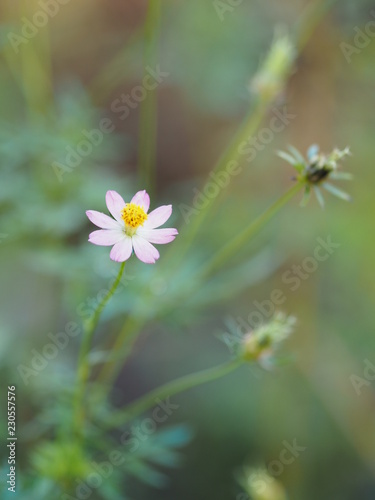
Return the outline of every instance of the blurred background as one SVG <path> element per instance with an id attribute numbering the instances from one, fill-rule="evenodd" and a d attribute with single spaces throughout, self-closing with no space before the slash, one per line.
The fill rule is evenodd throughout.
<path id="1" fill-rule="evenodd" d="M 187 423 L 195 435 L 183 452 L 183 464 L 167 473 L 170 481 L 158 489 L 131 479 L 123 487 L 129 498 L 196 500 L 241 498 L 235 472 L 245 465 L 268 467 L 293 440 L 306 449 L 277 475 L 291 499 L 364 500 L 375 498 L 375 344 L 373 321 L 375 290 L 373 263 L 375 236 L 373 223 L 374 199 L 373 139 L 375 132 L 375 4 L 369 0 L 340 0 L 322 16 L 296 61 L 295 69 L 282 94 L 271 106 L 260 127 L 267 127 L 276 109 L 286 108 L 294 117 L 231 182 L 186 259 L 185 273 L 177 273 L 174 280 L 183 282 L 189 269 L 202 257 L 230 238 L 289 188 L 294 171 L 274 154 L 291 143 L 303 152 L 317 142 L 325 152 L 350 145 L 352 154 L 343 167 L 355 174 L 355 181 L 343 187 L 354 197 L 352 205 L 327 195 L 324 212 L 314 200 L 304 209 L 295 198 L 247 248 L 240 263 L 246 268 L 231 268 L 207 286 L 204 293 L 176 306 L 167 316 L 141 311 L 150 317 L 115 385 L 114 398 L 121 405 L 170 379 L 217 364 L 228 358 L 227 348 L 216 336 L 232 320 L 246 317 L 277 288 L 287 296 L 282 309 L 298 317 L 298 327 L 286 346 L 293 360 L 274 372 L 246 366 L 230 376 L 173 398 L 178 407 L 168 420 L 167 425 Z M 34 350 L 41 350 L 51 333 L 61 332 L 69 321 L 81 322 L 83 309 L 116 274 L 118 266 L 109 260 L 107 249 L 86 243 L 92 227 L 85 215 L 87 208 L 106 212 L 105 191 L 113 188 L 126 199 L 143 186 L 138 157 L 145 153 L 139 136 L 141 107 L 135 97 L 120 110 L 119 100 L 142 83 L 144 27 L 148 1 L 140 0 L 88 0 L 54 3 L 45 26 L 41 15 L 36 34 L 28 23 L 41 8 L 39 1 L 1 1 L 0 237 L 1 298 L 0 351 L 3 409 L 5 405 L 5 386 L 16 384 L 18 399 L 18 479 L 20 488 L 30 466 L 31 452 L 43 435 L 43 426 L 37 418 L 41 408 L 53 408 L 60 389 L 72 385 L 80 337 L 76 337 L 42 372 L 30 376 L 26 385 L 18 366 L 30 366 Z M 293 30 L 311 2 L 299 0 L 247 0 L 236 2 L 163 0 L 156 63 L 150 73 L 156 77 L 157 141 L 151 208 L 173 202 L 173 228 L 185 225 L 181 203 L 189 206 L 253 103 L 249 85 L 271 44 L 276 27 Z M 125 286 L 104 313 L 95 342 L 106 342 L 118 331 L 144 288 L 151 291 L 156 305 L 175 285 L 134 259 L 127 266 Z M 340 246 L 312 272 L 304 273 L 294 292 L 283 276 L 315 253 L 318 238 L 329 238 Z M 98 136 L 94 133 L 107 118 L 111 131 Z M 87 151 L 80 145 L 89 135 L 92 139 Z M 2 436 L 5 432 L 5 413 L 1 423 Z M 168 250 L 162 247 L 160 265 Z"/>

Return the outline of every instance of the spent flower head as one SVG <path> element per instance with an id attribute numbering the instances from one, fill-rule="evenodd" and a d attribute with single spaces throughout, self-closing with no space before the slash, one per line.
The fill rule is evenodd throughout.
<path id="1" fill-rule="evenodd" d="M 93 232 L 89 236 L 89 242 L 103 246 L 113 246 L 110 253 L 110 259 L 119 262 L 123 262 L 129 259 L 133 252 L 143 263 L 155 263 L 160 256 L 158 250 L 151 244 L 165 244 L 173 241 L 178 233 L 177 229 L 171 228 L 156 229 L 168 220 L 172 212 L 172 205 L 161 206 L 149 213 L 150 197 L 144 189 L 136 193 L 128 204 L 116 191 L 107 191 L 106 196 L 106 204 L 114 219 L 100 212 L 90 210 L 85 213 L 90 221 L 101 229 Z"/>
<path id="2" fill-rule="evenodd" d="M 269 369 L 273 367 L 277 361 L 276 354 L 282 342 L 293 332 L 296 318 L 292 316 L 288 316 L 282 312 L 276 312 L 269 321 L 252 330 L 250 329 L 246 334 L 240 334 L 238 327 L 234 322 L 227 322 L 230 333 L 222 333 L 217 336 L 228 346 L 235 357 L 245 359 L 243 360 L 257 362 L 264 368 Z"/>
<path id="3" fill-rule="evenodd" d="M 288 316 L 281 312 L 277 312 L 270 321 L 244 335 L 242 341 L 240 354 L 246 361 L 258 361 L 263 367 L 271 367 L 274 359 L 274 355 L 280 344 L 284 340 L 292 333 L 296 322 L 296 318 L 292 316 Z"/>
<path id="4" fill-rule="evenodd" d="M 296 180 L 304 184 L 305 188 L 304 196 L 301 203 L 303 207 L 308 203 L 313 189 L 320 205 L 324 208 L 324 200 L 320 186 L 332 194 L 346 201 L 351 201 L 351 197 L 345 192 L 328 182 L 328 179 L 339 180 L 352 180 L 352 175 L 345 172 L 338 172 L 339 165 L 338 162 L 351 154 L 348 147 L 342 150 L 336 148 L 328 155 L 320 153 L 318 145 L 313 145 L 308 149 L 306 160 L 296 148 L 289 146 L 289 152 L 279 151 L 277 155 L 293 166 L 297 172 Z"/>

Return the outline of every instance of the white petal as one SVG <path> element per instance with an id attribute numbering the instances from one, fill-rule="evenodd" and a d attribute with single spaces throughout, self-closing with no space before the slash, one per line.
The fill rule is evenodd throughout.
<path id="1" fill-rule="evenodd" d="M 160 256 L 158 250 L 146 240 L 140 236 L 136 235 L 132 237 L 133 246 L 135 253 L 138 259 L 145 263 L 150 263 L 150 264 L 154 263 Z"/>
<path id="2" fill-rule="evenodd" d="M 172 213 L 172 205 L 166 205 L 158 208 L 149 213 L 146 221 L 144 222 L 143 227 L 146 229 L 151 229 L 156 228 L 160 226 L 166 222 L 170 217 Z"/>
<path id="3" fill-rule="evenodd" d="M 85 212 L 90 221 L 97 226 L 103 229 L 118 229 L 123 227 L 123 224 L 121 224 L 107 215 L 103 214 L 103 213 L 92 210 L 90 210 Z"/>
<path id="4" fill-rule="evenodd" d="M 147 214 L 150 204 L 150 198 L 148 194 L 145 190 L 136 193 L 133 197 L 131 201 L 131 203 L 135 203 L 137 205 L 142 207 Z"/>
<path id="5" fill-rule="evenodd" d="M 114 245 L 110 253 L 110 258 L 115 261 L 118 262 L 123 262 L 129 259 L 132 253 L 132 240 L 130 237 L 124 236 L 126 237 L 119 242 Z"/>
<path id="6" fill-rule="evenodd" d="M 118 229 L 114 230 L 99 230 L 92 232 L 89 236 L 89 242 L 96 245 L 105 246 L 111 246 L 115 244 L 125 238 L 125 233 L 121 230 Z"/>
<path id="7" fill-rule="evenodd" d="M 172 228 L 154 229 L 145 229 L 141 227 L 137 230 L 137 235 L 142 237 L 151 243 L 160 244 L 166 244 L 174 240 L 178 233 L 177 229 Z"/>
<path id="8" fill-rule="evenodd" d="M 126 205 L 123 199 L 117 192 L 112 190 L 113 191 L 107 191 L 106 196 L 106 202 L 108 209 L 112 215 L 118 222 L 123 223 L 122 217 L 121 216 L 121 212 L 125 206 Z"/>

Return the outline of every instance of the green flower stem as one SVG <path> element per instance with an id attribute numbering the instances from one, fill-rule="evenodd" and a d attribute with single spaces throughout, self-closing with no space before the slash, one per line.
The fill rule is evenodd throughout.
<path id="1" fill-rule="evenodd" d="M 89 377 L 90 369 L 88 357 L 94 333 L 102 312 L 108 302 L 115 292 L 121 280 L 125 266 L 125 261 L 121 265 L 119 272 L 114 282 L 111 287 L 98 305 L 91 319 L 86 322 L 78 361 L 77 386 L 75 395 L 74 408 L 74 428 L 79 436 L 81 433 L 81 426 L 84 416 L 84 406 L 83 402 L 86 383 Z"/>
<path id="2" fill-rule="evenodd" d="M 265 226 L 280 209 L 304 187 L 304 183 L 299 182 L 294 185 L 281 197 L 275 202 L 264 212 L 248 226 L 219 250 L 205 266 L 199 275 L 198 281 L 201 281 L 205 279 L 225 263 L 234 255 L 258 232 Z"/>
<path id="3" fill-rule="evenodd" d="M 103 366 L 97 378 L 101 383 L 112 384 L 119 373 L 125 361 L 129 355 L 140 330 L 143 325 L 147 323 L 147 319 L 137 317 L 133 314 L 128 316 L 119 334 L 116 339 L 114 344 L 111 348 L 111 351 L 116 354 L 108 361 Z"/>
<path id="4" fill-rule="evenodd" d="M 305 11 L 296 25 L 295 34 L 296 46 L 300 52 L 303 50 L 321 20 L 334 5 L 339 0 L 316 0 L 307 6 Z"/>
<path id="5" fill-rule="evenodd" d="M 255 134 L 261 124 L 269 106 L 273 100 L 266 102 L 262 100 L 258 100 L 254 109 L 250 111 L 239 128 L 231 144 L 221 157 L 211 173 L 214 174 L 225 170 L 228 165 L 237 163 L 239 167 L 241 164 L 241 153 L 240 146 Z M 183 259 L 192 245 L 200 228 L 211 212 L 220 197 L 220 194 L 214 198 L 210 198 L 206 207 L 198 213 L 182 235 L 181 242 L 182 248 L 178 243 L 169 251 L 174 254 L 176 258 L 172 263 L 170 258 L 166 259 L 168 262 L 168 272 L 172 273 Z"/>
<path id="6" fill-rule="evenodd" d="M 234 359 L 215 367 L 191 374 L 182 377 L 167 383 L 153 390 L 132 403 L 122 410 L 115 413 L 108 423 L 109 428 L 120 426 L 124 424 L 145 412 L 154 406 L 160 401 L 185 391 L 189 389 L 220 378 L 228 374 L 236 369 L 245 362 L 241 359 Z"/>
<path id="7" fill-rule="evenodd" d="M 140 106 L 140 125 L 139 151 L 138 155 L 141 180 L 143 184 L 151 195 L 155 181 L 155 170 L 157 139 L 157 89 L 149 91 Z M 161 4 L 160 0 L 149 0 L 148 10 L 147 12 L 144 31 L 144 56 L 143 60 L 144 66 L 144 73 L 146 76 L 148 67 L 154 67 L 158 61 L 158 43 L 161 13 Z"/>

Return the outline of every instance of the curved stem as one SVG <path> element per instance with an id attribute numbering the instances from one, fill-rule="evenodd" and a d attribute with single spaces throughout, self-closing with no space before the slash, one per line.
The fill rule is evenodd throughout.
<path id="1" fill-rule="evenodd" d="M 258 100 L 255 109 L 250 111 L 239 128 L 231 143 L 211 172 L 211 175 L 224 171 L 231 165 L 236 164 L 241 167 L 241 145 L 254 135 L 262 122 L 270 103 L 266 103 L 262 100 Z M 191 247 L 200 228 L 211 212 L 220 197 L 220 192 L 219 195 L 213 198 L 209 198 L 207 204 L 203 210 L 200 210 L 188 227 L 183 235 L 183 247 L 171 250 L 176 257 L 172 264 L 168 258 L 168 272 L 172 274 Z"/>
<path id="2" fill-rule="evenodd" d="M 297 183 L 291 187 L 288 191 L 275 202 L 264 212 L 240 233 L 217 252 L 203 269 L 199 276 L 200 281 L 206 278 L 230 258 L 260 230 L 265 226 L 274 215 L 293 197 L 302 189 L 303 185 L 302 183 Z"/>
<path id="3" fill-rule="evenodd" d="M 304 13 L 296 24 L 295 35 L 296 44 L 299 51 L 302 51 L 311 37 L 314 31 L 318 25 L 320 21 L 324 16 L 333 6 L 338 0 L 316 0 L 307 6 Z"/>
<path id="4" fill-rule="evenodd" d="M 165 384 L 153 390 L 147 394 L 141 397 L 129 405 L 124 409 L 115 414 L 108 424 L 110 428 L 123 425 L 151 408 L 165 399 L 185 391 L 189 389 L 217 379 L 226 375 L 233 371 L 245 362 L 241 359 L 235 359 L 215 367 L 181 377 Z"/>
<path id="5" fill-rule="evenodd" d="M 101 314 L 106 305 L 115 292 L 121 280 L 125 266 L 125 261 L 121 265 L 119 272 L 111 287 L 98 305 L 92 317 L 86 322 L 78 360 L 77 385 L 74 402 L 74 409 L 73 422 L 74 428 L 79 436 L 81 433 L 81 426 L 84 416 L 84 409 L 83 402 L 86 383 L 88 379 L 90 371 L 88 356 L 92 342 L 93 336 Z"/>

